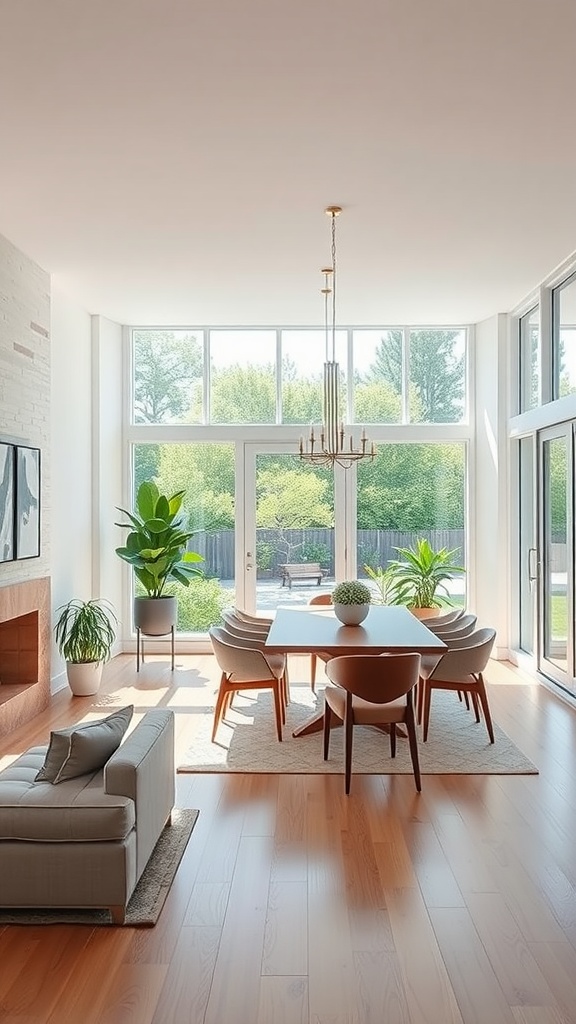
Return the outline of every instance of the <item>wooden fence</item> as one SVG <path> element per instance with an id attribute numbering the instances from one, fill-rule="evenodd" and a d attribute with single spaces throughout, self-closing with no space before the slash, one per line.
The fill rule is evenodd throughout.
<path id="1" fill-rule="evenodd" d="M 329 576 L 334 576 L 334 530 L 323 528 L 319 529 L 290 530 L 258 529 L 255 556 L 261 575 L 279 576 L 279 564 L 287 562 L 319 561 Z M 464 530 L 446 530 L 405 532 L 378 530 L 358 530 L 358 575 L 363 577 L 362 566 L 367 563 L 373 567 L 385 566 L 390 559 L 397 557 L 396 547 L 411 546 L 418 537 L 426 537 L 435 549 L 444 547 L 455 550 L 454 560 L 457 564 L 464 565 Z M 202 554 L 205 560 L 203 566 L 208 576 L 226 580 L 234 579 L 235 572 L 234 563 L 235 530 L 223 530 L 211 532 L 197 532 L 190 543 L 190 549 Z"/>

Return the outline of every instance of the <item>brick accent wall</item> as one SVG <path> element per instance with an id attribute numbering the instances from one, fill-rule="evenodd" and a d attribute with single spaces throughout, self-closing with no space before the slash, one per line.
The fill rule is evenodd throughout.
<path id="1" fill-rule="evenodd" d="M 0 439 L 16 443 L 21 441 L 41 449 L 42 494 L 41 499 L 41 557 L 0 564 L 0 588 L 6 584 L 50 575 L 50 404 L 51 382 L 50 351 L 50 278 L 48 274 L 0 234 Z"/>

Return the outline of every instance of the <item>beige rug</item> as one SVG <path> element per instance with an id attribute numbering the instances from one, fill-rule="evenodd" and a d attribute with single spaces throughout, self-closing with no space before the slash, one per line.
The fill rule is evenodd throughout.
<path id="1" fill-rule="evenodd" d="M 225 722 L 219 728 L 215 744 L 210 739 L 213 717 L 211 712 L 203 714 L 198 721 L 194 738 L 183 757 L 179 758 L 178 772 L 224 772 L 299 773 L 341 773 L 344 765 L 343 728 L 332 729 L 329 761 L 324 763 L 322 751 L 322 732 L 294 739 L 291 732 L 308 719 L 318 707 L 310 686 L 291 686 L 291 702 L 288 708 L 282 744 L 276 739 L 271 692 L 265 691 L 237 695 Z M 490 744 L 484 722 L 476 724 L 473 712 L 467 711 L 455 693 L 436 691 L 433 695 L 428 741 L 419 743 L 420 767 L 423 774 L 538 774 L 537 768 L 516 746 L 504 731 L 494 723 L 495 745 Z M 373 728 L 355 727 L 353 750 L 353 771 L 357 773 L 411 774 L 412 770 L 407 741 L 398 740 L 396 759 L 389 758 L 389 738 Z"/>
<path id="2" fill-rule="evenodd" d="M 151 926 L 156 924 L 197 819 L 199 811 L 190 809 L 174 809 L 172 817 L 172 824 L 164 829 L 128 904 L 124 926 L 134 927 Z M 59 910 L 39 909 L 0 909 L 0 927 L 7 924 L 30 925 L 59 924 L 113 925 L 108 910 Z"/>

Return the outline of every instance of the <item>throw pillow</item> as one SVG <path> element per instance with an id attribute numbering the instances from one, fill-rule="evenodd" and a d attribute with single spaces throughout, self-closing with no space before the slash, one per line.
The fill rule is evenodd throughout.
<path id="1" fill-rule="evenodd" d="M 115 711 L 104 719 L 52 733 L 45 762 L 36 777 L 36 781 L 49 781 L 56 784 L 100 769 L 119 746 L 133 716 L 133 705 Z"/>

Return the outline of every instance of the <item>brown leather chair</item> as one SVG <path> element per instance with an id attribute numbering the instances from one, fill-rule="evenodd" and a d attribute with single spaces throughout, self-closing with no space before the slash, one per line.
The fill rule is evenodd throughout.
<path id="1" fill-rule="evenodd" d="M 325 700 L 324 723 L 324 760 L 328 759 L 332 713 L 344 722 L 345 736 L 345 790 L 348 795 L 350 789 L 352 756 L 353 725 L 385 726 L 389 729 L 391 757 L 396 755 L 396 725 L 401 723 L 405 725 L 408 735 L 416 788 L 420 792 L 421 786 L 416 729 L 412 696 L 419 677 L 420 655 L 416 653 L 364 655 L 343 656 L 331 659 L 326 666 L 327 676 L 337 686 L 327 686 L 324 691 Z"/>

